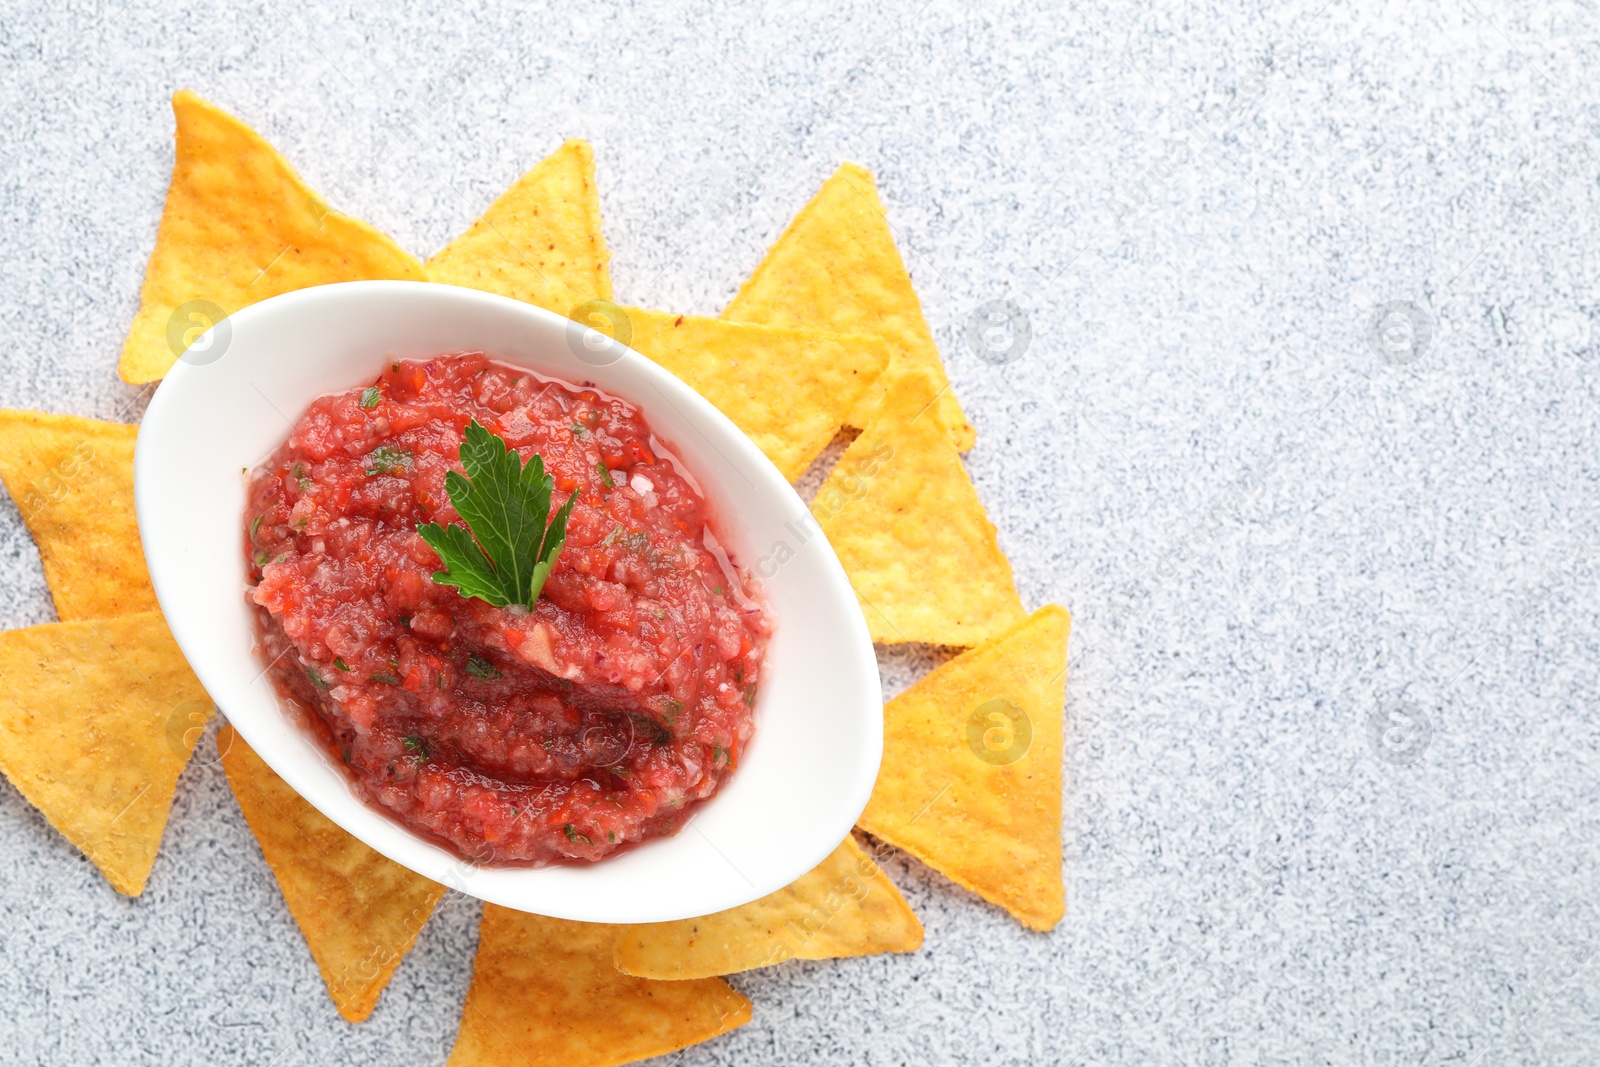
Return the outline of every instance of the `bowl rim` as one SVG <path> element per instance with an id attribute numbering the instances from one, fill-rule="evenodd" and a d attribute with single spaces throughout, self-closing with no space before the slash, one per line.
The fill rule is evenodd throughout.
<path id="1" fill-rule="evenodd" d="M 814 834 L 810 848 L 796 844 L 783 881 L 750 879 L 696 823 L 727 798 L 740 773 L 755 771 L 748 758 L 672 837 L 653 840 L 589 865 L 559 864 L 541 868 L 482 867 L 449 854 L 437 844 L 345 789 L 348 802 L 319 784 L 324 776 L 302 761 L 287 761 L 267 734 L 281 735 L 281 727 L 267 725 L 241 693 L 254 684 L 229 677 L 204 654 L 209 637 L 193 604 L 222 592 L 195 593 L 172 543 L 172 519 L 162 513 L 169 496 L 159 467 L 188 433 L 183 416 L 204 398 L 210 360 L 179 360 L 154 392 L 140 426 L 134 457 L 134 495 L 141 541 L 157 598 L 178 646 L 233 728 L 292 789 L 330 820 L 392 861 L 469 895 L 520 910 L 585 921 L 633 923 L 688 918 L 741 905 L 788 885 L 820 863 L 849 835 L 873 788 L 882 754 L 881 689 L 877 662 L 861 611 L 841 565 L 821 534 L 811 540 L 828 577 L 812 595 L 844 606 L 832 623 L 843 629 L 842 647 L 855 649 L 858 662 L 845 664 L 846 672 L 870 668 L 872 726 L 854 731 L 862 769 L 829 809 L 832 818 L 811 817 L 837 828 L 838 834 Z M 419 281 L 358 281 L 311 287 L 271 297 L 246 307 L 215 324 L 208 333 L 223 339 L 224 353 L 262 343 L 256 337 L 293 329 L 294 317 L 326 312 L 341 302 L 438 302 L 453 313 L 520 320 L 531 328 L 532 343 L 558 352 L 557 339 L 571 336 L 572 320 L 524 302 L 469 288 Z M 750 885 L 736 893 L 708 894 L 705 906 L 642 904 L 622 914 L 595 909 L 563 892 L 556 901 L 539 902 L 538 876 L 556 869 L 598 885 L 631 854 L 688 839 L 697 828 L 702 839 Z M 663 367 L 625 345 L 614 364 L 585 367 L 579 379 L 572 370 L 527 355 L 465 346 L 439 352 L 477 351 L 571 384 L 589 382 L 637 406 L 654 427 L 664 410 L 606 381 L 619 375 L 647 382 L 762 492 L 788 494 L 783 506 L 809 517 L 809 509 L 761 451 L 725 414 Z M 684 454 L 683 442 L 669 437 L 670 446 L 694 476 L 719 520 L 716 532 L 725 538 L 734 521 L 732 492 Z M 423 849 L 400 848 L 359 812 L 374 815 Z M 753 754 L 761 736 L 772 680 L 757 695 Z M 774 624 L 765 662 L 770 662 L 787 626 L 768 598 Z M 513 893 L 501 886 L 506 871 L 531 885 Z M 242 571 L 242 545 L 206 551 L 236 556 Z M 370 361 L 374 368 L 386 358 L 375 341 Z M 757 552 L 746 551 L 743 569 L 752 573 Z M 288 421 L 297 422 L 304 412 L 303 403 Z M 242 530 L 242 509 L 232 522 Z M 325 391 L 306 392 L 305 403 Z M 704 854 L 684 846 L 683 855 Z M 288 718 L 274 696 L 279 716 Z"/>

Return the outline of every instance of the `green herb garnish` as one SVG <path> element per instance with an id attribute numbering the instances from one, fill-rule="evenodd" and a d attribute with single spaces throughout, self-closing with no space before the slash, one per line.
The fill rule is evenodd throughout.
<path id="1" fill-rule="evenodd" d="M 727 763 L 729 759 L 729 755 L 727 750 L 719 746 L 714 746 L 713 755 L 714 765 L 719 766 Z"/>
<path id="2" fill-rule="evenodd" d="M 263 516 L 258 515 L 253 520 L 250 527 L 250 538 L 253 540 L 256 536 L 262 521 Z"/>
<path id="3" fill-rule="evenodd" d="M 429 749 L 425 739 L 417 735 L 407 735 L 402 740 L 406 749 L 416 756 L 419 763 L 427 762 L 429 757 Z"/>
<path id="4" fill-rule="evenodd" d="M 412 454 L 406 449 L 385 445 L 377 448 L 366 457 L 370 466 L 364 470 L 368 476 L 397 474 L 410 469 L 413 463 Z"/>
<path id="5" fill-rule="evenodd" d="M 743 699 L 746 707 L 753 707 L 756 693 L 756 686 L 752 684 L 745 687 L 743 691 Z"/>
<path id="6" fill-rule="evenodd" d="M 487 680 L 500 679 L 502 675 L 489 660 L 481 656 L 475 654 L 470 656 L 465 668 L 468 673 L 480 679 Z"/>
<path id="7" fill-rule="evenodd" d="M 609 469 L 602 459 L 596 463 L 596 471 L 605 487 L 609 489 L 614 489 L 615 485 Z"/>
<path id="8" fill-rule="evenodd" d="M 295 478 L 299 488 L 302 492 L 310 489 L 312 485 L 311 479 L 304 474 L 304 468 L 303 464 L 297 462 L 292 469 L 292 476 Z"/>
<path id="9" fill-rule="evenodd" d="M 405 627 L 409 628 L 411 620 L 411 616 L 408 614 L 399 614 L 397 617 L 400 624 Z"/>
<path id="10" fill-rule="evenodd" d="M 400 684 L 401 680 L 397 675 L 390 673 L 377 673 L 369 676 L 369 681 L 396 686 Z"/>
<path id="11" fill-rule="evenodd" d="M 369 409 L 375 407 L 379 402 L 381 398 L 381 394 L 379 388 L 375 385 L 367 387 L 362 393 L 359 402 L 359 406 L 364 409 Z"/>
<path id="12" fill-rule="evenodd" d="M 564 833 L 570 841 L 580 841 L 587 845 L 592 845 L 591 839 L 581 833 L 578 833 L 572 823 L 566 823 L 563 828 Z"/>
<path id="13" fill-rule="evenodd" d="M 333 662 L 334 667 L 341 671 L 350 671 L 351 669 L 342 658 L 336 656 Z"/>
<path id="14" fill-rule="evenodd" d="M 445 483 L 452 504 L 468 525 L 419 524 L 417 531 L 438 554 L 446 569 L 433 573 L 433 582 L 456 588 L 463 596 L 476 597 L 500 608 L 512 604 L 532 608 L 565 542 L 567 521 L 578 498 L 576 490 L 550 519 L 550 499 L 554 484 L 537 453 L 524 465 L 518 454 L 474 420 L 469 425 L 459 453 L 466 475 L 450 470 Z"/>
<path id="15" fill-rule="evenodd" d="M 326 692 L 330 688 L 326 681 L 313 669 L 308 667 L 306 671 L 308 678 L 313 685 L 320 690 Z"/>
<path id="16" fill-rule="evenodd" d="M 571 426 L 572 431 L 575 436 L 582 436 L 588 432 L 587 428 L 578 423 L 574 422 Z"/>
<path id="17" fill-rule="evenodd" d="M 665 725 L 647 715 L 635 712 L 629 715 L 637 730 L 636 735 L 649 742 L 658 745 L 665 744 L 673 740 L 674 736 L 670 729 Z"/>

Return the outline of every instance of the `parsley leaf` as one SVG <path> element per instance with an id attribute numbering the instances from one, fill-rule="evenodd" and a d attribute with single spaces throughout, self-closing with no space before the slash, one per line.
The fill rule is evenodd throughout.
<path id="1" fill-rule="evenodd" d="M 366 458 L 371 465 L 363 472 L 369 476 L 398 474 L 410 469 L 413 465 L 413 456 L 408 450 L 394 446 L 384 445 L 374 449 Z"/>
<path id="2" fill-rule="evenodd" d="M 615 489 L 615 484 L 610 471 L 602 459 L 596 463 L 596 472 L 607 489 Z"/>
<path id="3" fill-rule="evenodd" d="M 419 763 L 424 763 L 428 761 L 430 754 L 426 740 L 418 735 L 407 735 L 402 738 L 402 742 L 408 751 L 414 755 Z"/>
<path id="4" fill-rule="evenodd" d="M 378 387 L 375 385 L 366 388 L 362 393 L 359 400 L 359 406 L 364 409 L 369 409 L 375 407 L 380 401 L 381 397 L 381 393 Z"/>
<path id="5" fill-rule="evenodd" d="M 551 519 L 549 515 L 554 479 L 545 473 L 542 458 L 536 454 L 526 463 L 501 439 L 473 420 L 468 426 L 459 454 L 466 475 L 451 470 L 446 476 L 446 488 L 452 504 L 468 526 L 421 524 L 416 530 L 440 557 L 446 569 L 433 573 L 434 582 L 456 588 L 463 596 L 478 598 L 498 607 L 514 604 L 532 608 L 565 542 L 567 522 L 579 494 L 575 491 Z"/>

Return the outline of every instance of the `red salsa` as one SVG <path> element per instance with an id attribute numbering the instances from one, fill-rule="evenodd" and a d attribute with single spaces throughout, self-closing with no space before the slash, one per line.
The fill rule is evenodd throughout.
<path id="1" fill-rule="evenodd" d="M 281 695 L 346 770 L 358 793 L 414 829 L 477 861 L 505 865 L 600 859 L 626 845 L 675 832 L 733 770 L 748 739 L 769 621 L 714 536 L 715 516 L 693 480 L 632 404 L 590 386 L 575 387 L 470 353 L 388 364 L 374 384 L 315 400 L 279 449 L 251 474 L 245 532 L 261 653 Z M 554 482 L 550 512 L 578 492 L 563 549 L 533 607 L 497 607 L 430 580 L 442 562 L 417 531 L 418 524 L 464 525 L 445 490 L 468 424 L 475 419 L 527 460 L 537 452 Z"/>

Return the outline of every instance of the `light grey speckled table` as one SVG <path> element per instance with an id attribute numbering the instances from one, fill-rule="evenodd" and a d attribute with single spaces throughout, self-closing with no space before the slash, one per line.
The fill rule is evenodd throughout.
<path id="1" fill-rule="evenodd" d="M 1600 15 L 1591 4 L 1483 5 L 1473 0 L 1190 3 L 836 4 L 489 5 L 452 14 L 408 1 L 320 14 L 249 4 L 4 4 L 0 15 L 0 404 L 134 420 L 146 396 L 113 374 L 171 168 L 169 92 L 188 85 L 253 122 L 341 209 L 371 220 L 423 255 L 444 244 L 518 174 L 569 135 L 593 141 L 619 299 L 691 312 L 717 312 L 784 223 L 842 158 L 874 168 L 960 397 L 981 433 L 969 464 L 1030 606 L 1057 599 L 1075 613 L 1067 712 L 1066 921 L 1037 935 L 909 860 L 889 864 L 929 931 L 918 955 L 790 965 L 734 979 L 756 1004 L 751 1025 L 681 1056 L 681 1064 L 918 1063 L 1247 1064 L 1591 1064 L 1600 1058 L 1600 744 L 1596 526 L 1600 508 L 1600 148 Z M 8 787 L 0 788 L 0 1063 L 439 1064 L 447 1053 L 470 972 L 478 907 L 452 894 L 365 1025 L 340 1022 L 217 767 L 201 760 L 187 770 L 148 892 L 123 900 Z M 10 501 L 0 503 L 0 626 L 53 618 L 34 549 Z M 991 366 L 962 340 L 972 310 L 1002 297 L 1027 310 L 1033 338 L 1021 361 Z M 902 687 L 927 657 L 885 655 L 887 685 Z"/>

